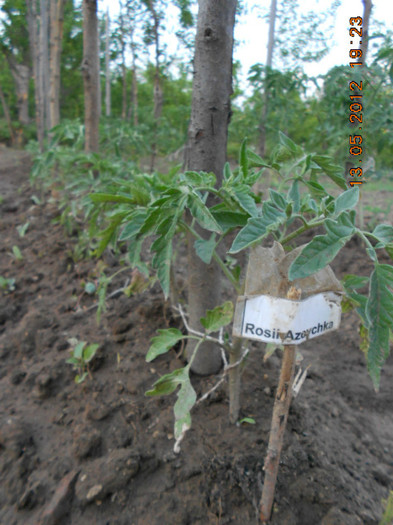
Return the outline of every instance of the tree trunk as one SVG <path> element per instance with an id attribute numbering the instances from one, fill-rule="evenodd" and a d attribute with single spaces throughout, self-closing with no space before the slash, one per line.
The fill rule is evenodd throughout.
<path id="1" fill-rule="evenodd" d="M 134 40 L 134 28 L 132 28 L 131 33 L 131 43 L 132 65 L 132 73 L 131 96 L 131 100 L 132 116 L 133 124 L 136 128 L 138 125 L 138 86 L 137 79 L 136 56 L 136 46 Z"/>
<path id="2" fill-rule="evenodd" d="M 266 83 L 268 69 L 272 69 L 274 45 L 276 12 L 277 8 L 277 0 L 271 0 L 269 20 L 269 34 L 267 55 L 264 88 L 262 99 L 263 105 L 260 124 L 260 136 L 258 153 L 262 158 L 265 154 L 266 146 L 266 122 L 268 114 L 268 103 L 269 105 L 268 89 Z"/>
<path id="3" fill-rule="evenodd" d="M 105 30 L 106 34 L 105 57 L 105 99 L 106 117 L 110 117 L 111 113 L 111 89 L 110 66 L 110 36 L 109 31 L 110 25 L 109 12 L 107 9 L 106 17 Z"/>
<path id="4" fill-rule="evenodd" d="M 44 136 L 45 128 L 44 99 L 43 83 L 42 50 L 40 34 L 41 22 L 38 6 L 38 0 L 26 0 L 27 6 L 28 28 L 33 67 L 33 73 L 35 88 L 35 110 L 37 133 L 37 138 L 42 152 L 43 149 Z"/>
<path id="5" fill-rule="evenodd" d="M 122 83 L 122 105 L 121 118 L 125 121 L 127 114 L 127 79 L 126 75 L 127 71 L 126 69 L 125 50 L 125 42 L 124 35 L 125 31 L 124 26 L 124 20 L 123 11 L 124 7 L 121 1 L 119 1 L 120 11 L 119 17 L 120 27 L 120 51 L 121 55 Z"/>
<path id="6" fill-rule="evenodd" d="M 65 0 L 50 0 L 50 35 L 49 78 L 49 130 L 60 123 L 60 61 L 63 33 L 64 11 L 64 4 Z"/>
<path id="7" fill-rule="evenodd" d="M 44 125 L 44 135 L 49 128 L 50 130 L 49 105 L 49 51 L 49 27 L 48 4 L 48 0 L 40 0 L 40 38 L 41 68 L 40 76 L 41 76 L 43 111 L 44 119 L 43 117 Z"/>
<path id="8" fill-rule="evenodd" d="M 11 141 L 11 145 L 14 146 L 15 144 L 15 135 L 10 114 L 9 108 L 7 103 L 2 89 L 0 85 L 0 101 L 3 108 L 3 112 L 9 129 Z"/>
<path id="9" fill-rule="evenodd" d="M 21 125 L 29 125 L 28 97 L 28 93 L 30 76 L 30 68 L 25 64 L 17 63 L 11 52 L 4 51 L 15 84 L 17 99 L 18 119 Z"/>
<path id="10" fill-rule="evenodd" d="M 99 148 L 99 119 L 100 111 L 99 102 L 100 98 L 99 85 L 99 61 L 98 38 L 97 0 L 83 0 L 83 54 L 82 71 L 84 83 L 85 117 L 85 150 L 88 152 L 97 152 Z"/>
<path id="11" fill-rule="evenodd" d="M 362 51 L 362 55 L 359 59 L 365 66 L 367 56 L 369 40 L 369 25 L 371 12 L 373 5 L 371 0 L 362 0 L 363 6 L 364 7 L 363 14 L 362 37 L 360 47 Z"/>
<path id="12" fill-rule="evenodd" d="M 186 156 L 186 169 L 190 170 L 211 172 L 215 173 L 217 180 L 221 180 L 226 157 L 227 131 L 231 113 L 230 104 L 230 96 L 232 92 L 232 64 L 233 34 L 236 6 L 236 0 L 199 0 L 199 8 L 194 63 L 194 74 L 191 119 L 189 129 Z M 188 288 L 189 322 L 192 328 L 203 331 L 199 321 L 206 311 L 220 304 L 220 271 L 215 263 L 207 265 L 200 260 L 194 249 L 194 238 L 188 237 Z M 221 354 L 218 348 L 207 342 L 200 348 L 192 366 L 193 371 L 200 374 L 208 374 L 217 372 L 221 366 Z M 191 345 L 187 345 L 187 355 L 189 356 L 193 349 Z"/>
<path id="13" fill-rule="evenodd" d="M 149 0 L 149 7 L 153 17 L 154 24 L 153 29 L 154 33 L 155 51 L 155 65 L 154 88 L 154 110 L 153 114 L 154 118 L 154 125 L 152 147 L 151 156 L 150 171 L 153 172 L 157 153 L 157 138 L 159 122 L 160 117 L 161 117 L 163 101 L 163 94 L 161 85 L 160 62 L 160 53 L 159 30 L 160 19 L 156 10 L 155 9 L 153 1 Z"/>

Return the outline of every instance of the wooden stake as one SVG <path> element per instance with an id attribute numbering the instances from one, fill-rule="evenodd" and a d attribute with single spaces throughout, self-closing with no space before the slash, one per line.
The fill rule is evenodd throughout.
<path id="1" fill-rule="evenodd" d="M 296 345 L 285 345 L 283 360 L 280 373 L 279 383 L 275 400 L 273 411 L 271 428 L 267 453 L 264 466 L 265 475 L 260 507 L 260 520 L 264 523 L 270 519 L 274 497 L 276 483 L 280 457 L 283 443 L 283 439 L 287 421 L 289 409 L 292 397 L 292 388 L 294 377 L 296 349 Z M 300 299 L 301 291 L 291 287 L 287 295 L 287 299 L 296 300 Z"/>

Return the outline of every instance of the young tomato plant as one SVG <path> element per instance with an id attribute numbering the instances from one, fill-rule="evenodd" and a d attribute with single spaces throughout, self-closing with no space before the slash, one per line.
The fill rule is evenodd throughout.
<path id="1" fill-rule="evenodd" d="M 77 341 L 72 351 L 72 357 L 66 360 L 67 363 L 72 365 L 75 370 L 77 371 L 77 375 L 75 377 L 75 382 L 78 384 L 82 383 L 88 375 L 91 377 L 91 373 L 89 368 L 89 364 L 94 357 L 99 346 L 99 344 L 91 344 L 86 346 L 87 343 L 83 341 Z"/>
<path id="2" fill-rule="evenodd" d="M 374 266 L 370 277 L 348 276 L 343 282 L 347 297 L 347 303 L 356 308 L 362 324 L 363 344 L 366 352 L 368 369 L 375 388 L 379 387 L 381 368 L 389 353 L 389 337 L 393 327 L 393 266 L 379 262 L 378 253 L 384 250 L 393 258 L 393 226 L 380 224 L 371 232 L 357 228 L 355 221 L 355 210 L 359 197 L 358 188 L 348 189 L 340 167 L 335 165 L 329 157 L 306 153 L 284 135 L 280 133 L 280 141 L 269 163 L 247 149 L 245 141 L 241 147 L 239 168 L 234 171 L 226 164 L 222 180 L 218 185 L 215 174 L 202 172 L 172 172 L 166 175 L 139 175 L 137 186 L 134 181 L 129 183 L 129 188 L 115 193 L 97 193 L 89 196 L 104 214 L 107 225 L 101 236 L 99 254 L 110 243 L 121 243 L 127 248 L 130 264 L 146 274 L 153 273 L 158 279 L 166 297 L 170 295 L 174 240 L 187 231 L 193 236 L 196 255 L 208 265 L 214 259 L 239 295 L 242 291 L 239 265 L 233 262 L 237 254 L 255 245 L 276 240 L 288 251 L 294 248 L 300 235 L 309 230 L 324 229 L 325 233 L 313 237 L 289 267 L 289 281 L 309 276 L 329 264 L 353 236 L 359 236 L 365 245 L 367 254 Z M 169 350 L 182 338 L 198 338 L 196 353 L 201 341 L 212 337 L 222 349 L 224 372 L 229 371 L 231 421 L 235 422 L 238 414 L 239 364 L 245 354 L 238 339 L 231 341 L 230 335 L 221 333 L 231 321 L 233 308 L 226 303 L 210 311 L 201 321 L 205 334 L 188 327 L 184 311 L 183 320 L 188 331 L 186 335 L 174 328 L 161 331 L 150 348 L 146 359 L 151 360 Z M 190 410 L 197 401 L 190 379 L 189 364 L 185 367 L 161 377 L 147 395 L 164 395 L 174 392 L 179 385 L 178 399 L 175 405 L 175 436 L 178 443 L 190 423 Z M 275 174 L 279 183 L 271 189 L 263 202 L 251 189 L 267 168 Z M 234 231 L 238 232 L 225 259 L 219 246 Z M 149 265 L 141 246 L 149 247 L 153 255 Z M 197 231 L 196 225 L 209 233 L 204 239 Z M 206 205 L 208 195 L 214 195 L 214 205 Z M 367 284 L 368 294 L 359 293 Z M 226 361 L 226 352 L 230 353 L 230 365 Z M 220 329 L 220 336 L 210 335 Z"/>

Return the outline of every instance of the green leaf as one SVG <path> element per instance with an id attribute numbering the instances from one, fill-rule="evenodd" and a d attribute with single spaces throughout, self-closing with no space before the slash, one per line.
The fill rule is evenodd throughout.
<path id="1" fill-rule="evenodd" d="M 146 357 L 146 361 L 150 362 L 160 355 L 165 353 L 171 348 L 180 340 L 185 337 L 183 333 L 179 330 L 175 328 L 164 329 L 158 330 L 159 335 L 152 338 L 151 341 L 152 343 L 149 349 Z"/>
<path id="2" fill-rule="evenodd" d="M 369 346 L 367 354 L 367 363 L 369 372 L 374 385 L 375 390 L 379 390 L 380 374 L 381 369 L 389 354 L 389 334 L 393 327 L 393 294 L 391 290 L 393 287 L 393 267 L 389 265 L 377 263 L 370 279 L 370 286 L 369 295 L 366 306 L 366 312 L 369 323 Z"/>
<path id="3" fill-rule="evenodd" d="M 341 189 L 347 190 L 347 184 L 345 179 L 343 175 L 343 168 L 340 166 L 334 164 L 330 156 L 313 155 L 312 159 L 328 176 L 331 180 L 337 184 Z"/>
<path id="4" fill-rule="evenodd" d="M 220 226 L 214 218 L 210 211 L 199 195 L 194 191 L 192 191 L 189 197 L 188 203 L 190 212 L 202 228 L 206 229 L 213 232 L 222 233 Z"/>
<path id="5" fill-rule="evenodd" d="M 247 223 L 247 224 L 239 233 L 235 239 L 229 252 L 230 253 L 236 253 L 246 248 L 255 243 L 259 242 L 271 232 L 278 228 L 282 224 L 286 221 L 286 214 L 282 212 L 267 202 L 264 202 L 262 210 L 262 217 L 250 218 Z"/>
<path id="6" fill-rule="evenodd" d="M 285 211 L 288 204 L 288 203 L 283 194 L 276 191 L 272 189 L 269 189 L 270 198 L 271 200 L 275 205 L 278 209 Z"/>
<path id="7" fill-rule="evenodd" d="M 299 184 L 298 180 L 294 180 L 290 189 L 289 188 L 288 197 L 293 203 L 293 213 L 298 213 L 300 209 L 300 201 Z"/>
<path id="8" fill-rule="evenodd" d="M 245 423 L 253 425 L 257 424 L 256 423 L 254 419 L 250 417 L 246 417 L 239 420 L 238 424 L 241 425 Z"/>
<path id="9" fill-rule="evenodd" d="M 320 184 L 314 181 L 310 181 L 304 180 L 304 183 L 310 191 L 310 194 L 316 198 L 325 196 L 328 194 L 327 193 L 324 187 Z"/>
<path id="10" fill-rule="evenodd" d="M 190 412 L 196 401 L 197 397 L 196 393 L 191 383 L 188 373 L 182 382 L 179 390 L 177 394 L 177 400 L 174 406 L 175 424 L 175 439 L 178 439 L 183 431 L 189 429 L 191 425 L 191 417 Z"/>
<path id="11" fill-rule="evenodd" d="M 210 186 L 214 187 L 216 183 L 216 178 L 214 174 L 210 172 L 211 173 L 202 172 L 188 171 L 184 173 L 184 179 L 190 183 L 194 186 Z"/>
<path id="12" fill-rule="evenodd" d="M 202 239 L 197 239 L 194 244 L 195 249 L 197 254 L 204 263 L 210 264 L 216 244 L 216 237 L 214 232 L 208 240 Z"/>
<path id="13" fill-rule="evenodd" d="M 213 216 L 219 225 L 223 232 L 227 232 L 232 229 L 241 226 L 241 227 L 245 226 L 249 217 L 247 213 L 247 215 L 243 212 L 237 212 L 218 209 L 216 210 L 212 207 L 211 212 Z"/>
<path id="14" fill-rule="evenodd" d="M 372 235 L 375 239 L 381 243 L 384 248 L 387 244 L 393 243 L 393 227 L 390 225 L 382 224 L 378 224 L 372 233 Z"/>
<path id="15" fill-rule="evenodd" d="M 343 284 L 346 289 L 355 289 L 360 288 L 366 285 L 369 281 L 369 277 L 365 276 L 360 276 L 351 274 L 347 274 L 344 278 L 343 280 Z"/>
<path id="16" fill-rule="evenodd" d="M 164 237 L 160 237 L 152 245 L 151 249 L 156 252 L 153 258 L 152 263 L 153 268 L 157 270 L 157 276 L 163 291 L 166 299 L 169 295 L 170 289 L 170 271 L 172 255 L 172 240 L 168 240 Z"/>
<path id="17" fill-rule="evenodd" d="M 138 234 L 147 217 L 147 210 L 138 209 L 140 210 L 136 210 L 128 220 L 124 228 L 119 237 L 119 241 L 127 240 L 132 238 Z"/>
<path id="18" fill-rule="evenodd" d="M 224 176 L 224 180 L 227 181 L 231 180 L 233 177 L 232 171 L 231 170 L 230 165 L 227 161 L 224 166 L 223 174 Z"/>
<path id="19" fill-rule="evenodd" d="M 354 187 L 349 189 L 343 193 L 338 196 L 335 201 L 335 215 L 339 215 L 342 212 L 353 208 L 357 205 L 359 198 L 359 191 L 358 187 Z"/>
<path id="20" fill-rule="evenodd" d="M 22 261 L 23 260 L 23 256 L 19 247 L 15 245 L 12 247 L 12 251 L 14 256 L 18 261 Z"/>
<path id="21" fill-rule="evenodd" d="M 184 367 L 186 368 L 177 369 L 170 373 L 166 374 L 161 377 L 154 383 L 153 388 L 145 393 L 145 395 L 150 397 L 170 394 L 175 391 L 178 385 L 184 381 L 185 373 L 186 373 L 188 377 L 188 367 Z"/>
<path id="22" fill-rule="evenodd" d="M 261 157 L 252 151 L 251 150 L 247 150 L 248 158 L 250 167 L 254 167 L 271 168 L 271 165 L 267 164 Z"/>
<path id="23" fill-rule="evenodd" d="M 227 189 L 230 196 L 236 201 L 238 205 L 252 217 L 257 217 L 259 213 L 254 199 L 253 194 L 248 186 L 243 184 L 237 184 L 237 185 Z"/>
<path id="24" fill-rule="evenodd" d="M 75 367 L 77 367 L 81 365 L 81 361 L 80 360 L 75 358 L 76 357 L 72 357 L 68 359 L 67 358 L 66 363 L 71 364 Z"/>
<path id="25" fill-rule="evenodd" d="M 136 199 L 131 196 L 121 195 L 115 194 L 97 193 L 93 193 L 95 194 L 90 194 L 89 197 L 92 201 L 96 203 L 109 202 L 126 203 L 135 204 L 135 200 Z"/>
<path id="26" fill-rule="evenodd" d="M 75 376 L 75 381 L 77 384 L 81 384 L 86 378 L 88 375 L 87 371 L 86 373 L 85 371 L 82 375 L 79 375 L 79 374 Z"/>
<path id="27" fill-rule="evenodd" d="M 99 346 L 100 345 L 95 343 L 87 346 L 83 351 L 83 361 L 87 363 L 91 361 L 95 355 L 97 350 Z"/>
<path id="28" fill-rule="evenodd" d="M 207 333 L 219 331 L 218 330 L 222 327 L 230 323 L 232 319 L 234 310 L 233 304 L 231 301 L 227 301 L 224 303 L 216 307 L 212 310 L 207 310 L 206 317 L 201 318 L 200 321 L 202 325 L 205 329 Z"/>
<path id="29" fill-rule="evenodd" d="M 247 139 L 244 139 L 241 145 L 239 156 L 239 164 L 243 174 L 243 178 L 246 179 L 248 175 L 248 165 L 247 144 Z"/>
<path id="30" fill-rule="evenodd" d="M 345 211 L 335 221 L 328 219 L 325 221 L 326 235 L 319 235 L 315 237 L 307 244 L 299 255 L 293 262 L 289 270 L 289 279 L 292 280 L 306 277 L 318 271 L 323 268 L 332 261 L 341 249 L 352 236 L 356 230 Z"/>
<path id="31" fill-rule="evenodd" d="M 77 359 L 82 359 L 83 351 L 84 346 L 85 348 L 86 342 L 80 341 L 75 347 L 73 351 L 73 357 L 75 357 Z"/>

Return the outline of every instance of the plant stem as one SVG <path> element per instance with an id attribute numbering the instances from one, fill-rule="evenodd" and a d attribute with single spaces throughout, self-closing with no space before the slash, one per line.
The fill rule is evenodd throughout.
<path id="1" fill-rule="evenodd" d="M 296 345 L 286 345 L 284 348 L 284 354 L 280 374 L 279 382 L 274 404 L 268 448 L 264 466 L 265 475 L 262 495 L 260 503 L 260 518 L 263 523 L 270 519 L 274 497 L 276 483 L 280 458 L 291 399 L 292 399 L 292 387 L 294 378 L 296 349 Z M 299 299 L 301 295 L 301 291 L 291 286 L 286 298 L 293 299 Z"/>
<path id="2" fill-rule="evenodd" d="M 229 418 L 232 425 L 239 419 L 241 383 L 240 364 L 229 369 Z M 242 351 L 242 338 L 234 338 L 229 355 L 229 364 L 232 365 L 240 361 Z"/>
<path id="3" fill-rule="evenodd" d="M 285 238 L 280 241 L 282 245 L 286 244 L 304 232 L 314 227 L 316 227 L 324 224 L 325 220 L 325 217 L 323 220 L 319 220 L 305 224 L 290 234 L 288 234 Z"/>
<path id="4" fill-rule="evenodd" d="M 292 386 L 294 377 L 295 361 L 295 355 L 296 349 L 295 345 L 286 345 L 284 351 L 284 355 L 280 375 L 279 383 L 274 405 L 270 435 L 267 454 L 264 465 L 264 469 L 265 473 L 263 489 L 260 505 L 260 518 L 263 523 L 270 519 L 274 496 L 280 458 L 291 399 L 292 397 Z"/>

